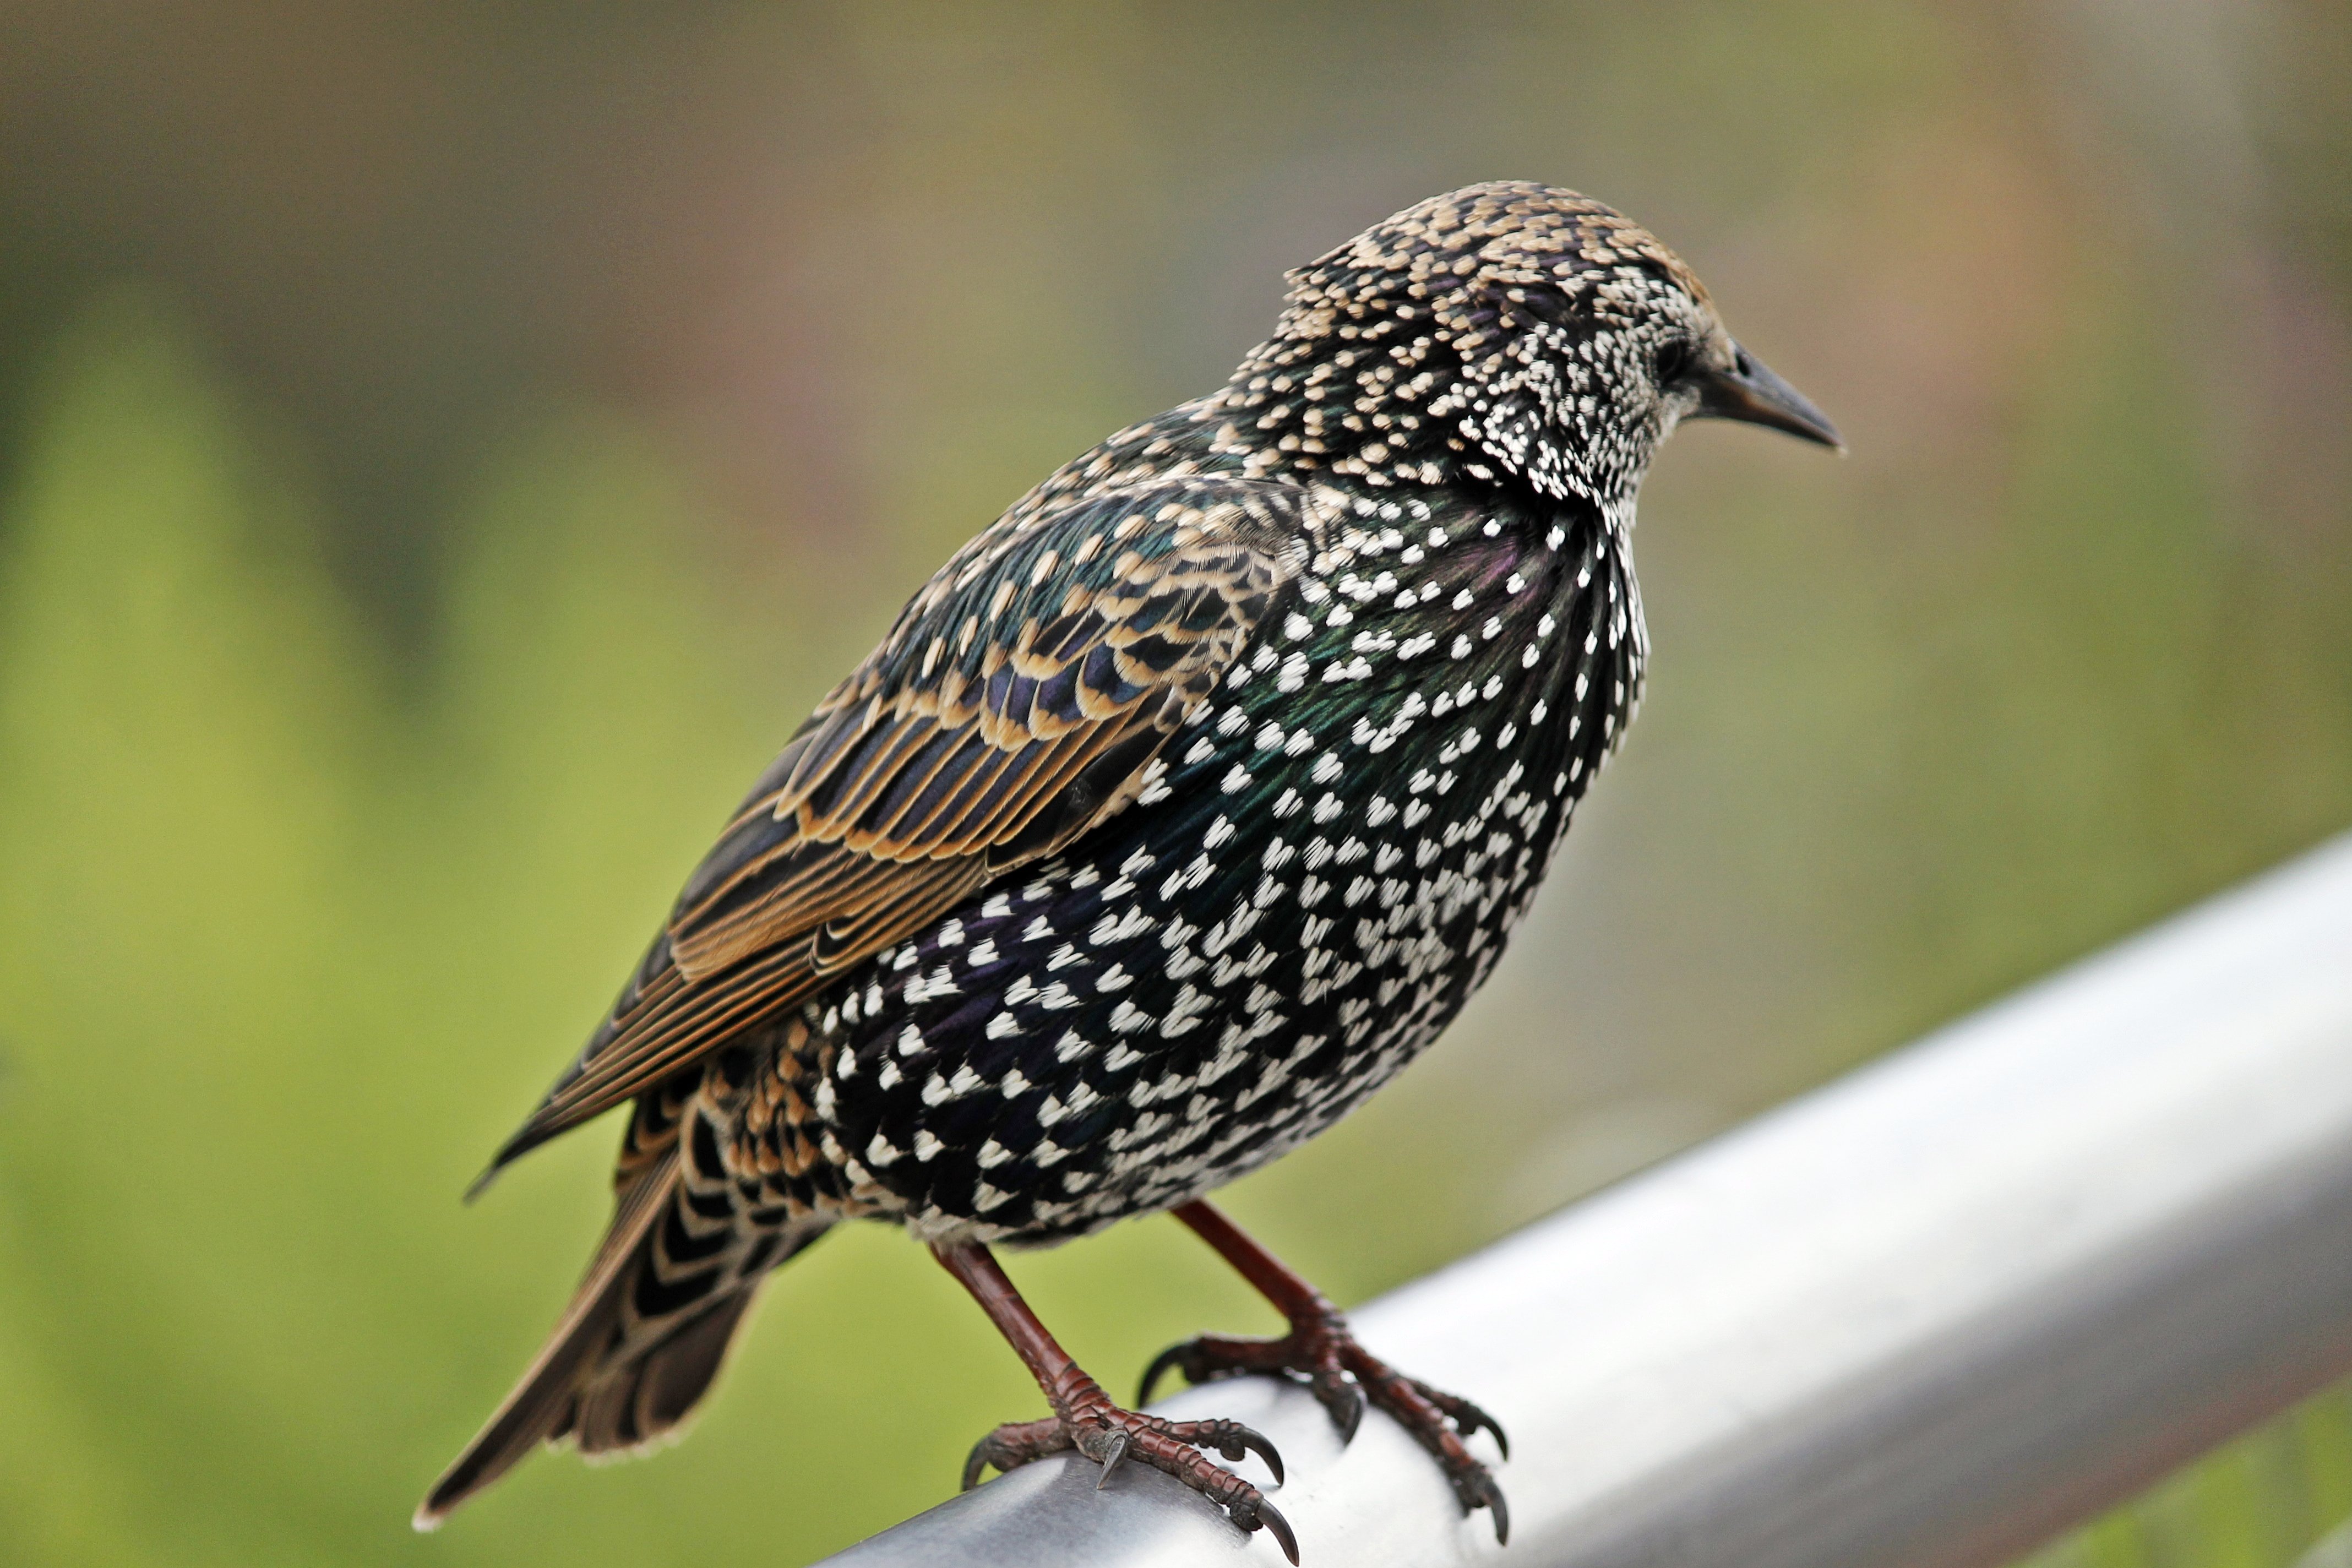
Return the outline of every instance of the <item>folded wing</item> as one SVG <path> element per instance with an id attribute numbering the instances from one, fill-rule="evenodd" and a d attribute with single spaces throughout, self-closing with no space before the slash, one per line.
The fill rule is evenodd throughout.
<path id="1" fill-rule="evenodd" d="M 940 916 L 1020 865 L 1051 855 L 1136 800 L 1155 754 L 1213 689 L 1304 561 L 1309 497 L 1293 487 L 1199 478 L 1107 493 L 1041 516 L 1016 511 L 962 549 L 903 610 L 881 646 L 829 695 L 771 767 L 694 875 L 614 1013 L 493 1163 L 492 1169 L 656 1083 Z"/>

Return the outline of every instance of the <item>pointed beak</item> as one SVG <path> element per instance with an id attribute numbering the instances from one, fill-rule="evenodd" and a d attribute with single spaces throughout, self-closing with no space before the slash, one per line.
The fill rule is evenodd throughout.
<path id="1" fill-rule="evenodd" d="M 1736 363 L 1729 372 L 1708 372 L 1700 374 L 1701 399 L 1691 416 L 1724 418 L 1767 426 L 1843 451 L 1843 440 L 1824 415 L 1796 389 L 1744 349 L 1736 347 Z"/>

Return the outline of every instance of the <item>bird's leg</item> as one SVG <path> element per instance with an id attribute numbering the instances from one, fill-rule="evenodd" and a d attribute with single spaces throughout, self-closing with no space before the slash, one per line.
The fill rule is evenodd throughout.
<path id="1" fill-rule="evenodd" d="M 1466 1511 L 1491 1508 L 1498 1541 L 1507 1538 L 1508 1516 L 1502 1494 L 1485 1465 L 1470 1453 L 1463 1440 L 1484 1427 L 1508 1458 L 1507 1440 L 1496 1419 L 1470 1401 L 1403 1375 L 1371 1355 L 1354 1339 L 1343 1314 L 1314 1287 L 1205 1202 L 1195 1201 L 1171 1210 L 1173 1215 L 1197 1233 L 1289 1321 L 1289 1332 L 1271 1340 L 1206 1335 L 1174 1345 L 1157 1357 L 1146 1371 L 1138 1404 L 1148 1403 L 1158 1378 L 1172 1368 L 1194 1384 L 1251 1373 L 1287 1375 L 1305 1383 L 1330 1414 L 1346 1442 L 1354 1436 L 1366 1399 L 1396 1419 L 1439 1461 Z"/>
<path id="2" fill-rule="evenodd" d="M 1200 1448 L 1212 1447 L 1232 1461 L 1253 1450 L 1265 1461 L 1279 1484 L 1284 1472 L 1279 1456 L 1265 1436 L 1237 1422 L 1220 1420 L 1174 1422 L 1118 1407 L 1052 1338 L 986 1247 L 973 1243 L 934 1243 L 932 1249 L 940 1263 L 971 1293 L 1036 1379 L 1055 1414 L 1043 1420 L 1002 1425 L 975 1446 L 966 1462 L 961 1486 L 969 1490 L 988 1465 L 1004 1472 L 1045 1455 L 1073 1449 L 1102 1466 L 1098 1490 L 1124 1459 L 1135 1459 L 1164 1471 L 1225 1509 L 1232 1520 L 1246 1531 L 1267 1528 L 1295 1568 L 1298 1559 L 1296 1539 L 1286 1521 L 1253 1485 L 1210 1461 Z"/>

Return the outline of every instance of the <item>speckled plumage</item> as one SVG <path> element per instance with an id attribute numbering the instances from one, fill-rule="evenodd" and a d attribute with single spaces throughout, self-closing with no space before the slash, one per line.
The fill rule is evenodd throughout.
<path id="1" fill-rule="evenodd" d="M 1188 1202 L 1297 1146 L 1352 1110 L 1429 1044 L 1488 974 L 1640 697 L 1646 640 L 1630 550 L 1634 491 L 1657 441 L 1753 371 L 1681 262 L 1599 203 L 1536 185 L 1475 186 L 1410 209 L 1297 273 L 1278 330 L 1218 392 L 1118 433 L 1050 477 L 948 562 L 770 768 L 696 876 L 610 1019 L 499 1160 L 633 1097 L 614 1230 L 550 1352 L 436 1495 L 443 1510 L 542 1437 L 575 1436 L 588 1451 L 633 1447 L 667 1428 L 698 1396 L 761 1275 L 844 1218 L 890 1219 L 937 1243 L 1049 1244 Z"/>

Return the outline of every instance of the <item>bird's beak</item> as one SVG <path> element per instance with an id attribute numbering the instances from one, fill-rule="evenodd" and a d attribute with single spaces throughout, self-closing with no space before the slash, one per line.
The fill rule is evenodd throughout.
<path id="1" fill-rule="evenodd" d="M 1844 442 L 1828 418 L 1796 389 L 1744 349 L 1735 345 L 1735 366 L 1729 371 L 1698 373 L 1701 398 L 1691 416 L 1732 419 L 1770 426 L 1843 451 Z"/>

